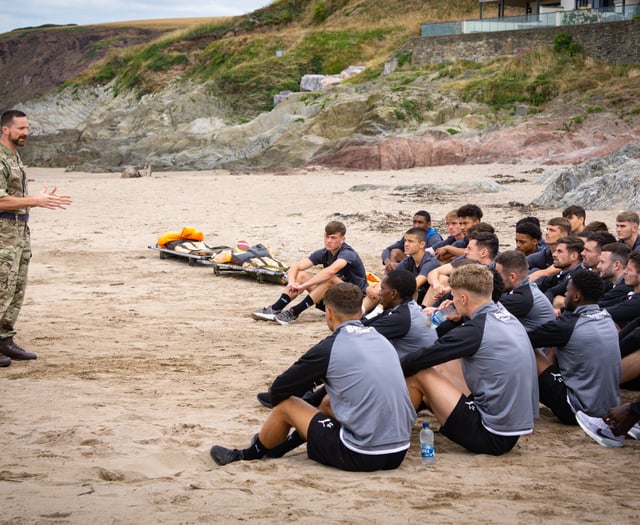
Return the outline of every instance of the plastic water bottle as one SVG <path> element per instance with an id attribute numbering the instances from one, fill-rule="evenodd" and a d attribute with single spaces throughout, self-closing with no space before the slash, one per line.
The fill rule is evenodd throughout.
<path id="1" fill-rule="evenodd" d="M 434 435 L 433 431 L 429 427 L 429 423 L 424 421 L 420 433 L 420 441 L 421 459 L 422 465 L 433 465 L 435 462 Z"/>
<path id="2" fill-rule="evenodd" d="M 447 320 L 447 315 L 454 315 L 457 313 L 454 305 L 450 305 L 442 309 L 437 310 L 432 314 L 431 319 L 431 323 L 434 328 L 439 326 Z"/>
<path id="3" fill-rule="evenodd" d="M 435 328 L 439 326 L 444 322 L 447 320 L 445 316 L 440 310 L 437 310 L 432 314 L 431 319 L 431 325 Z"/>

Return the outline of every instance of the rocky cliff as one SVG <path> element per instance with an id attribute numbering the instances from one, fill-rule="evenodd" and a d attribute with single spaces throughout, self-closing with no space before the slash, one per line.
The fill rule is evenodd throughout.
<path id="1" fill-rule="evenodd" d="M 142 28 L 76 27 L 22 31 L 0 36 L 0 99 L 3 107 L 18 107 L 29 115 L 32 134 L 23 156 L 28 164 L 88 171 L 122 171 L 123 166 L 152 166 L 154 171 L 225 168 L 278 169 L 309 165 L 362 169 L 396 169 L 441 164 L 515 162 L 570 164 L 604 156 L 626 144 L 637 143 L 640 135 L 640 108 L 637 104 L 639 71 L 638 67 L 586 69 L 591 62 L 583 57 L 574 77 L 564 82 L 549 83 L 549 77 L 571 67 L 573 58 L 530 52 L 531 68 L 539 68 L 544 61 L 555 63 L 556 69 L 533 74 L 530 84 L 513 87 L 538 99 L 544 94 L 545 103 L 509 103 L 500 109 L 477 96 L 495 88 L 497 71 L 474 64 L 445 64 L 411 67 L 410 56 L 391 54 L 394 63 L 405 62 L 398 72 L 386 71 L 379 59 L 368 81 L 341 84 L 316 93 L 293 92 L 270 111 L 254 111 L 250 118 L 242 119 L 235 110 L 242 91 L 231 97 L 219 86 L 229 84 L 229 77 L 219 76 L 206 79 L 194 73 L 237 59 L 236 53 L 266 45 L 265 27 L 258 27 L 255 43 L 248 35 L 251 16 L 233 29 L 203 30 L 207 37 L 192 36 L 143 47 L 140 55 L 130 54 L 128 59 L 109 63 L 129 68 L 124 72 L 112 71 L 115 76 L 109 83 L 83 82 L 77 77 L 108 51 L 149 41 L 162 32 Z M 154 76 L 147 84 L 159 87 L 148 93 L 123 88 L 122 75 L 134 73 L 137 79 Z M 299 79 L 298 70 L 309 64 L 322 64 L 322 57 L 294 59 L 300 48 L 290 47 L 286 64 L 296 66 L 289 75 Z M 324 38 L 349 38 L 346 33 L 318 32 L 308 39 L 317 42 Z M 259 92 L 258 81 L 275 87 L 262 74 L 245 82 Z M 461 85 L 490 79 L 470 96 Z M 235 82 L 251 68 L 240 62 L 234 66 Z M 505 78 L 510 81 L 510 68 L 528 68 L 521 57 L 515 57 Z M 142 69 L 145 58 L 151 57 L 164 67 Z M 223 52 L 227 37 L 237 46 Z M 180 56 L 179 68 L 171 61 Z"/>
<path id="2" fill-rule="evenodd" d="M 527 162 L 542 164 L 570 164 L 604 156 L 626 144 L 637 143 L 640 138 L 640 118 L 622 119 L 610 112 L 587 113 L 584 107 L 556 102 L 543 114 L 514 117 L 508 124 L 492 122 L 478 105 L 464 103 L 452 94 L 438 93 L 439 85 L 435 80 L 428 95 L 420 85 L 407 88 L 402 97 L 428 98 L 435 110 L 424 113 L 424 120 L 410 127 L 397 114 L 400 102 L 389 93 L 375 86 L 338 86 L 315 98 L 303 93 L 294 93 L 273 109 L 246 123 L 234 124 L 227 121 L 228 108 L 203 85 L 177 82 L 160 92 L 138 98 L 132 94 L 114 95 L 110 88 L 69 88 L 37 100 L 18 105 L 30 116 L 32 136 L 24 155 L 26 161 L 34 165 L 66 167 L 86 171 L 121 171 L 122 167 L 152 165 L 154 170 L 194 170 L 239 167 L 258 169 L 281 169 L 314 164 L 338 168 L 367 169 L 400 169 L 421 166 L 470 163 Z"/>
<path id="3" fill-rule="evenodd" d="M 70 26 L 64 29 L 56 28 L 45 28 L 26 30 L 0 36 L 0 109 L 6 109 L 26 101 L 35 99 L 56 89 L 104 57 L 109 50 L 150 42 L 165 31 L 133 27 L 122 28 L 87 26 Z"/>

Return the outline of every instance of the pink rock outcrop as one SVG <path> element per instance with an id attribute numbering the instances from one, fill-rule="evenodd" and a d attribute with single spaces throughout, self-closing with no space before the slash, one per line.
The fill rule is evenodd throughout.
<path id="1" fill-rule="evenodd" d="M 610 114 L 600 113 L 585 116 L 580 123 L 570 119 L 547 117 L 534 118 L 520 125 L 472 136 L 445 136 L 441 131 L 417 136 L 400 136 L 383 139 L 366 140 L 354 139 L 347 141 L 340 149 L 315 156 L 307 164 L 354 169 L 402 169 L 425 166 L 479 163 L 517 163 L 527 162 L 539 164 L 576 164 L 590 159 L 602 157 L 629 143 L 637 143 L 640 139 L 640 124 L 628 124 Z"/>

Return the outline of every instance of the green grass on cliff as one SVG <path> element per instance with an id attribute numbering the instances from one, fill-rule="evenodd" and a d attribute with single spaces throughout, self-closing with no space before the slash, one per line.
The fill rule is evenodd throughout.
<path id="1" fill-rule="evenodd" d="M 561 33 L 555 38 L 553 46 L 545 46 L 532 49 L 512 58 L 497 60 L 481 69 L 478 78 L 460 82 L 457 87 L 462 94 L 464 100 L 482 102 L 497 110 L 508 110 L 518 103 L 529 105 L 533 111 L 544 109 L 544 106 L 556 97 L 568 95 L 571 102 L 578 104 L 596 104 L 603 103 L 610 109 L 614 109 L 622 119 L 631 114 L 634 101 L 640 96 L 640 83 L 636 82 L 640 71 L 638 66 L 614 66 L 594 62 L 585 55 L 582 48 L 574 42 L 568 33 Z"/>
<path id="2" fill-rule="evenodd" d="M 272 108 L 273 95 L 284 90 L 298 91 L 301 77 L 306 74 L 335 74 L 350 65 L 365 65 L 368 70 L 349 82 L 388 82 L 392 91 L 403 91 L 418 78 L 436 75 L 458 92 L 463 100 L 483 103 L 496 110 L 512 110 L 516 104 L 529 104 L 534 112 L 540 110 L 553 98 L 565 93 L 574 93 L 576 100 L 598 99 L 591 105 L 616 105 L 616 91 L 621 89 L 632 97 L 639 94 L 632 84 L 638 68 L 618 68 L 593 63 L 568 39 L 549 47 L 532 49 L 510 59 L 501 59 L 485 64 L 466 62 L 435 64 L 418 68 L 412 66 L 410 53 L 398 56 L 399 69 L 396 73 L 380 80 L 384 63 L 407 39 L 419 35 L 420 23 L 435 21 L 478 17 L 478 0 L 280 0 L 247 16 L 216 19 L 170 33 L 150 45 L 113 49 L 103 61 L 84 75 L 81 81 L 103 83 L 113 81 L 116 93 L 132 90 L 139 95 L 155 92 L 179 78 L 206 84 L 212 95 L 226 102 L 236 120 L 245 120 Z M 419 108 L 407 104 L 396 109 L 396 113 L 420 122 Z M 634 102 L 628 112 L 637 111 L 638 103 Z M 623 103 L 620 112 L 628 111 L 629 104 Z"/>
<path id="3" fill-rule="evenodd" d="M 101 64 L 84 75 L 81 81 L 103 83 L 114 81 L 116 93 L 132 89 L 140 95 L 156 91 L 177 78 L 190 79 L 210 84 L 212 94 L 227 101 L 237 114 L 252 114 L 272 108 L 272 96 L 282 90 L 298 90 L 301 76 L 305 74 L 335 74 L 350 65 L 366 65 L 370 70 L 379 73 L 385 60 L 391 52 L 409 38 L 418 34 L 422 22 L 478 16 L 477 0 L 457 0 L 426 2 L 418 0 L 280 0 L 247 16 L 221 19 L 173 33 L 148 46 L 113 50 Z"/>

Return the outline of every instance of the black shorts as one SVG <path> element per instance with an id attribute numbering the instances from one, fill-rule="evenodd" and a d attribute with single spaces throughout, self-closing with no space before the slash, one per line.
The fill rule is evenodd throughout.
<path id="1" fill-rule="evenodd" d="M 567 399 L 567 388 L 562 377 L 560 370 L 557 365 L 551 365 L 540 374 L 538 378 L 540 402 L 547 406 L 562 423 L 570 425 L 577 425 L 574 413 Z"/>
<path id="2" fill-rule="evenodd" d="M 440 433 L 472 452 L 493 455 L 501 455 L 511 450 L 518 441 L 519 436 L 504 436 L 492 433 L 484 427 L 480 413 L 477 409 L 472 397 L 462 395 L 454 409 L 440 429 Z"/>
<path id="3" fill-rule="evenodd" d="M 340 422 L 319 411 L 312 419 L 307 430 L 307 452 L 309 458 L 322 464 L 335 467 L 347 471 L 356 471 L 369 472 L 379 470 L 389 470 L 397 468 L 405 457 L 406 450 L 394 453 L 378 455 L 361 454 L 347 448 L 340 439 Z"/>

